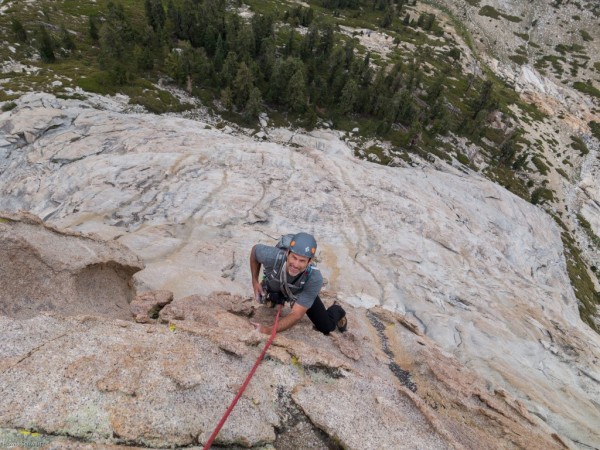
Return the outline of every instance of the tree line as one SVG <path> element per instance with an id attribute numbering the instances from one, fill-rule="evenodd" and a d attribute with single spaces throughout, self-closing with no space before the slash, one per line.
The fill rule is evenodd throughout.
<path id="1" fill-rule="evenodd" d="M 193 94 L 201 90 L 210 92 L 227 109 L 249 122 L 255 121 L 261 112 L 269 108 L 289 113 L 307 127 L 315 126 L 319 118 L 351 117 L 367 119 L 376 124 L 374 132 L 382 136 L 393 130 L 404 134 L 408 147 L 418 145 L 424 134 L 432 137 L 452 131 L 473 136 L 482 134 L 487 113 L 496 107 L 492 84 L 488 82 L 477 88 L 465 88 L 465 105 L 450 105 L 444 88 L 448 73 L 426 74 L 422 67 L 430 55 L 418 52 L 406 62 L 373 62 L 370 53 L 359 54 L 356 48 L 357 40 L 340 34 L 333 20 L 317 16 L 311 7 L 292 6 L 282 14 L 254 14 L 248 21 L 229 9 L 225 0 L 184 0 L 180 2 L 156 0 L 144 0 L 145 25 L 135 27 L 121 4 L 109 0 L 102 16 L 90 16 L 88 23 L 88 37 L 99 47 L 98 63 L 115 85 L 130 83 L 138 76 L 146 76 L 150 70 L 167 73 L 175 82 Z M 417 21 L 401 19 L 407 0 L 321 0 L 322 6 L 333 9 L 366 7 L 383 12 L 392 10 L 398 25 L 432 29 L 436 16 L 422 14 Z M 65 32 L 53 44 L 44 28 L 40 27 L 37 40 L 40 52 L 45 61 L 53 61 L 53 48 L 67 45 L 69 34 Z M 514 154 L 512 148 L 504 151 L 502 162 L 511 165 Z M 26 40 L 26 32 L 19 23 L 14 23 L 13 32 Z M 450 61 L 460 58 L 460 53 L 453 49 L 449 54 Z"/>

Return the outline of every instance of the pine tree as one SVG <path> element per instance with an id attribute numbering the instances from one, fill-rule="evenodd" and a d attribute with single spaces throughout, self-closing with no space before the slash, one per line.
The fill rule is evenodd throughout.
<path id="1" fill-rule="evenodd" d="M 321 31 L 321 36 L 319 48 L 319 53 L 326 57 L 330 54 L 334 47 L 334 31 L 332 23 L 326 23 L 323 27 Z"/>
<path id="2" fill-rule="evenodd" d="M 289 34 L 288 39 L 284 48 L 284 52 L 283 52 L 286 57 L 290 56 L 293 54 L 294 50 L 295 30 L 293 29 L 292 28 Z"/>
<path id="3" fill-rule="evenodd" d="M 149 25 L 156 31 L 163 28 L 165 24 L 166 20 L 166 16 L 163 5 L 161 0 L 145 0 L 144 4 L 147 20 Z"/>
<path id="4" fill-rule="evenodd" d="M 260 52 L 258 56 L 259 68 L 263 75 L 263 78 L 267 81 L 271 79 L 276 59 L 276 50 L 275 37 L 270 36 L 263 39 L 260 46 Z"/>
<path id="5" fill-rule="evenodd" d="M 345 67 L 348 68 L 350 67 L 354 59 L 354 41 L 351 39 L 346 41 L 346 43 L 344 47 L 345 57 Z"/>
<path id="6" fill-rule="evenodd" d="M 74 41 L 72 37 L 64 25 L 62 25 L 61 28 L 61 35 L 60 33 L 61 44 L 63 48 L 69 51 L 75 50 L 76 46 Z"/>
<path id="7" fill-rule="evenodd" d="M 11 29 L 17 41 L 22 42 L 27 42 L 28 39 L 26 30 L 22 24 L 18 19 L 14 18 L 13 18 L 11 22 Z"/>
<path id="8" fill-rule="evenodd" d="M 255 54 L 255 42 L 254 33 L 250 25 L 242 24 L 238 32 L 236 40 L 236 51 L 242 60 L 248 61 L 254 58 Z"/>
<path id="9" fill-rule="evenodd" d="M 287 103 L 290 109 L 296 112 L 302 113 L 306 110 L 308 94 L 307 93 L 304 71 L 300 69 L 293 74 L 288 83 L 287 90 Z"/>
<path id="10" fill-rule="evenodd" d="M 98 28 L 96 24 L 96 18 L 93 16 L 89 16 L 88 21 L 88 33 L 93 43 L 98 43 L 99 39 L 99 32 Z"/>
<path id="11" fill-rule="evenodd" d="M 109 1 L 107 8 L 106 20 L 102 26 L 99 37 L 100 51 L 98 58 L 101 68 L 109 71 L 115 84 L 123 84 L 130 81 L 137 68 L 137 62 L 133 52 L 135 44 L 135 34 L 133 29 L 129 23 L 122 6 Z"/>
<path id="12" fill-rule="evenodd" d="M 168 19 L 171 23 L 173 32 L 175 36 L 179 39 L 184 39 L 183 34 L 183 27 L 180 8 L 176 7 L 172 0 L 169 0 L 167 8 L 167 15 Z"/>
<path id="13" fill-rule="evenodd" d="M 142 47 L 136 46 L 134 53 L 136 61 L 138 71 L 142 72 L 145 71 L 152 70 L 154 66 L 154 61 L 153 54 L 150 48 L 146 46 Z"/>
<path id="14" fill-rule="evenodd" d="M 384 12 L 383 17 L 381 21 L 381 26 L 384 28 L 389 28 L 393 24 L 394 14 L 394 10 L 392 6 L 391 6 L 387 8 L 386 8 Z"/>
<path id="15" fill-rule="evenodd" d="M 470 106 L 472 114 L 471 118 L 475 120 L 479 113 L 485 110 L 489 110 L 493 108 L 496 102 L 493 97 L 493 86 L 492 81 L 486 80 L 483 85 L 478 97 L 471 102 Z"/>
<path id="16" fill-rule="evenodd" d="M 342 90 L 342 94 L 340 100 L 340 104 L 339 106 L 342 113 L 347 114 L 353 112 L 358 99 L 359 93 L 358 85 L 354 79 L 350 78 L 346 83 Z"/>
<path id="17" fill-rule="evenodd" d="M 37 38 L 38 42 L 38 50 L 41 58 L 43 62 L 47 63 L 51 63 L 55 62 L 56 58 L 54 52 L 54 43 L 52 38 L 44 27 L 40 25 L 38 29 L 38 34 Z"/>
<path id="18" fill-rule="evenodd" d="M 231 86 L 233 81 L 236 76 L 238 68 L 238 55 L 234 52 L 229 52 L 223 64 L 221 72 L 221 86 Z"/>
<path id="19" fill-rule="evenodd" d="M 226 110 L 230 110 L 232 108 L 233 104 L 233 95 L 230 87 L 227 87 L 222 90 L 221 91 L 221 102 L 223 106 Z"/>
<path id="20" fill-rule="evenodd" d="M 259 115 L 263 110 L 262 103 L 262 95 L 260 91 L 257 87 L 252 87 L 248 100 L 245 107 L 244 115 L 248 120 L 253 119 L 258 119 Z"/>
<path id="21" fill-rule="evenodd" d="M 254 86 L 254 82 L 252 74 L 245 62 L 240 62 L 232 87 L 234 102 L 239 109 L 243 108 L 247 104 L 251 91 Z"/>
<path id="22" fill-rule="evenodd" d="M 255 41 L 254 45 L 255 51 L 255 55 L 260 54 L 262 44 L 264 39 L 274 36 L 274 20 L 272 15 L 266 15 L 256 14 L 252 17 L 251 24 L 253 33 Z"/>
<path id="23" fill-rule="evenodd" d="M 435 20 L 436 16 L 433 14 L 427 14 L 426 17 L 423 27 L 425 30 L 430 31 L 433 27 Z"/>
<path id="24" fill-rule="evenodd" d="M 213 62 L 214 67 L 217 72 L 220 72 L 221 70 L 227 54 L 226 44 L 220 33 L 219 35 L 216 44 Z"/>

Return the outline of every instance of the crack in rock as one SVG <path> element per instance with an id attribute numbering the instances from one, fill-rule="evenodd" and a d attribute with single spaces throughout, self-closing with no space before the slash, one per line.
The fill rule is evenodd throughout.
<path id="1" fill-rule="evenodd" d="M 305 413 L 293 400 L 290 392 L 286 390 L 284 386 L 278 384 L 277 389 L 277 399 L 278 413 L 280 420 L 280 424 L 276 429 L 276 439 L 273 445 L 278 450 L 296 450 L 300 448 L 305 448 L 329 450 L 341 450 L 342 447 L 331 437 L 313 424 Z"/>
<path id="2" fill-rule="evenodd" d="M 403 370 L 395 361 L 395 356 L 389 347 L 388 340 L 385 334 L 385 326 L 377 316 L 372 311 L 367 311 L 367 317 L 376 330 L 381 342 L 383 351 L 388 357 L 389 361 L 388 366 L 390 370 L 403 385 L 413 392 L 417 392 L 417 386 L 412 380 L 410 372 Z"/>

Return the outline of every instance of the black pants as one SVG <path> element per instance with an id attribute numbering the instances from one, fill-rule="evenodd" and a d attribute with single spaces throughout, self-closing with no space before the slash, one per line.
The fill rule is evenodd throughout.
<path id="1" fill-rule="evenodd" d="M 341 318 L 345 317 L 346 314 L 343 308 L 339 305 L 335 304 L 326 309 L 322 301 L 319 296 L 317 296 L 312 306 L 307 310 L 307 315 L 314 325 L 315 325 L 316 329 L 326 335 L 335 330 L 338 322 Z"/>
<path id="2" fill-rule="evenodd" d="M 345 317 L 346 313 L 340 305 L 335 304 L 326 309 L 322 301 L 319 296 L 317 296 L 312 306 L 307 311 L 307 315 L 314 325 L 316 329 L 326 335 L 335 330 L 338 322 L 341 318 Z M 275 304 L 282 304 L 289 300 L 287 298 L 282 292 L 273 292 L 267 290 L 267 298 Z"/>

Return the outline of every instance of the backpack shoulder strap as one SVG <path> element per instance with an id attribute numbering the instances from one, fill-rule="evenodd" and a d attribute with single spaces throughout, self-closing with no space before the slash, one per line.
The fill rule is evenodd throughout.
<path id="1" fill-rule="evenodd" d="M 279 278 L 279 274 L 281 270 L 286 259 L 285 256 L 288 250 L 282 249 L 281 248 L 276 257 L 276 258 L 271 275 L 272 278 Z"/>

